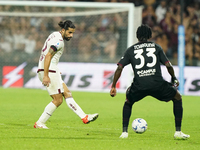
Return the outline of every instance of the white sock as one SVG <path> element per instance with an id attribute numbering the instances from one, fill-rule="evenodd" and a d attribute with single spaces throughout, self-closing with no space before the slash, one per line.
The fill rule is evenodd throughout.
<path id="1" fill-rule="evenodd" d="M 45 108 L 44 111 L 37 122 L 42 123 L 44 124 L 51 116 L 56 109 L 58 107 L 54 105 L 56 104 L 53 104 L 51 101 Z"/>
<path id="2" fill-rule="evenodd" d="M 74 100 L 71 96 L 70 98 L 67 98 L 65 99 L 67 104 L 70 109 L 74 111 L 74 113 L 76 113 L 81 119 L 85 117 L 86 115 L 80 107 Z"/>

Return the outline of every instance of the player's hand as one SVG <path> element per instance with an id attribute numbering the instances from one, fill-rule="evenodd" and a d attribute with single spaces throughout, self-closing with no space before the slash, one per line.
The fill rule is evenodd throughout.
<path id="1" fill-rule="evenodd" d="M 116 88 L 112 87 L 110 91 L 110 95 L 113 97 L 116 96 Z"/>
<path id="2" fill-rule="evenodd" d="M 172 84 L 176 87 L 180 86 L 179 85 L 179 82 L 177 78 L 176 77 L 172 77 L 171 80 Z"/>
<path id="3" fill-rule="evenodd" d="M 50 83 L 50 78 L 48 76 L 44 76 L 43 79 L 42 85 L 43 83 L 43 85 L 48 87 L 51 82 Z"/>

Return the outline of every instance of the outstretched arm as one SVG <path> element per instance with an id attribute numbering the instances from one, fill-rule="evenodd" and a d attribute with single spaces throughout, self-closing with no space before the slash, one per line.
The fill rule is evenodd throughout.
<path id="1" fill-rule="evenodd" d="M 120 76 L 121 76 L 121 71 L 122 73 L 123 67 L 120 65 L 119 64 L 115 72 L 113 81 L 112 86 L 110 92 L 110 94 L 113 98 L 116 94 L 116 84 Z"/>
<path id="2" fill-rule="evenodd" d="M 171 63 L 170 62 L 166 62 L 168 63 L 165 63 L 165 65 L 167 68 L 168 72 L 171 76 L 171 81 L 177 88 L 179 86 L 179 82 L 175 75 L 173 67 Z"/>

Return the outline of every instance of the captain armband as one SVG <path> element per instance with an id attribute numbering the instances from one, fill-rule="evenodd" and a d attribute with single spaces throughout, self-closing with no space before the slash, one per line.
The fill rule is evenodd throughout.
<path id="1" fill-rule="evenodd" d="M 53 49 L 55 53 L 56 51 L 57 53 L 57 49 L 58 50 L 56 46 L 52 45 L 51 44 L 51 49 Z"/>

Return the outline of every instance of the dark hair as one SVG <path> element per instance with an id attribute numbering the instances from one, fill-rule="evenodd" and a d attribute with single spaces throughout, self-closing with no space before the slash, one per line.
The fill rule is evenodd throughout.
<path id="1" fill-rule="evenodd" d="M 63 21 L 61 21 L 57 24 L 63 29 L 68 30 L 68 28 L 75 28 L 75 25 L 71 22 L 73 21 L 67 20 Z"/>
<path id="2" fill-rule="evenodd" d="M 146 41 L 152 37 L 152 33 L 151 29 L 148 25 L 144 24 L 142 24 L 142 25 L 138 27 L 137 32 L 136 32 L 138 40 L 141 41 Z"/>

